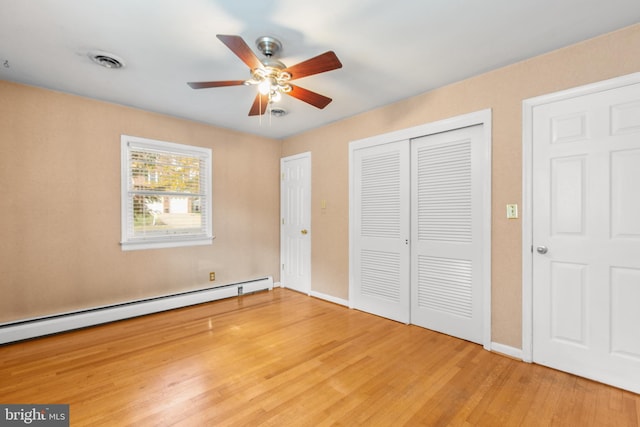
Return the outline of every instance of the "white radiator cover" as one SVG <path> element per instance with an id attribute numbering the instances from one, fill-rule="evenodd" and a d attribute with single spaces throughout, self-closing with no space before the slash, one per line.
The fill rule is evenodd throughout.
<path id="1" fill-rule="evenodd" d="M 0 344 L 8 343 L 86 327 L 164 311 L 236 296 L 257 291 L 273 289 L 273 278 L 267 277 L 218 287 L 199 290 L 118 304 L 39 318 L 29 319 L 15 322 L 0 324 Z"/>

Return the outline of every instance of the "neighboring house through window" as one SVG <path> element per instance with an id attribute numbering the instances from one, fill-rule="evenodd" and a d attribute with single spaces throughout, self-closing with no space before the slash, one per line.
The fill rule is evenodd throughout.
<path id="1" fill-rule="evenodd" d="M 122 186 L 122 231 L 121 244 L 123 250 L 130 250 L 211 244 L 213 238 L 212 227 L 212 179 L 212 153 L 210 149 L 147 139 L 133 136 L 121 135 Z"/>

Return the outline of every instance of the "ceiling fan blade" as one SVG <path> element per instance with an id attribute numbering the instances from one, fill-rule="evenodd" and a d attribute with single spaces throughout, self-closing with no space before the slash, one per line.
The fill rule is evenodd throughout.
<path id="1" fill-rule="evenodd" d="M 332 99 L 322 95 L 295 85 L 291 85 L 292 89 L 291 91 L 287 93 L 289 95 L 300 100 L 318 108 L 322 109 L 332 102 Z"/>
<path id="2" fill-rule="evenodd" d="M 292 76 L 291 80 L 293 80 L 312 75 L 329 71 L 343 67 L 341 63 L 333 51 L 329 51 L 322 54 L 292 66 L 284 69 L 283 71 L 290 73 Z"/>
<path id="3" fill-rule="evenodd" d="M 221 41 L 232 51 L 251 69 L 263 67 L 263 64 L 246 43 L 240 36 L 230 35 L 217 35 L 216 37 Z"/>
<path id="4" fill-rule="evenodd" d="M 264 114 L 267 108 L 269 101 L 268 95 L 264 95 L 259 92 L 256 97 L 249 113 L 249 116 L 253 116 L 260 115 Z"/>
<path id="5" fill-rule="evenodd" d="M 198 89 L 220 87 L 231 86 L 242 85 L 246 82 L 243 80 L 232 80 L 228 81 L 220 81 L 198 82 L 189 82 L 187 83 L 192 89 Z"/>

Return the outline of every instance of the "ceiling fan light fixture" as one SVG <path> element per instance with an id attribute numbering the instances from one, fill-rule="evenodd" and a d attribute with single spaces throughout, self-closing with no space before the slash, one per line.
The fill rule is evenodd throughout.
<path id="1" fill-rule="evenodd" d="M 266 95 L 272 92 L 272 87 L 273 85 L 271 79 L 267 78 L 268 79 L 264 79 L 258 86 L 258 90 L 262 95 Z"/>
<path id="2" fill-rule="evenodd" d="M 293 87 L 289 84 L 280 84 L 279 83 L 278 88 L 281 93 L 287 93 L 291 92 L 292 88 Z"/>
<path id="3" fill-rule="evenodd" d="M 280 91 L 276 89 L 271 92 L 269 98 L 271 103 L 272 102 L 279 102 L 282 98 L 281 92 Z"/>

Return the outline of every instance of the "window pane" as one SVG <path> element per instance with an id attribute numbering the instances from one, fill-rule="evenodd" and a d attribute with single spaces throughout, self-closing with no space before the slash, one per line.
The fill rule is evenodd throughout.
<path id="1" fill-rule="evenodd" d="M 202 219 L 201 206 L 201 198 L 196 196 L 170 196 L 148 195 L 133 195 L 133 206 L 134 218 L 133 237 L 141 237 L 158 235 L 181 234 L 201 234 L 205 231 Z"/>
<path id="2" fill-rule="evenodd" d="M 167 153 L 160 153 L 145 151 L 132 151 L 130 160 L 131 180 L 131 190 L 164 191 L 196 194 L 200 193 L 200 159 L 196 157 Z"/>

